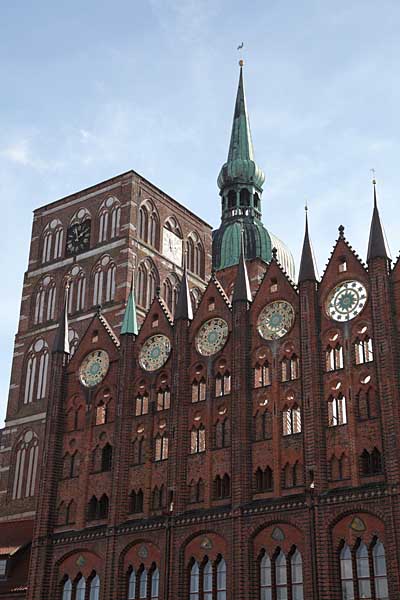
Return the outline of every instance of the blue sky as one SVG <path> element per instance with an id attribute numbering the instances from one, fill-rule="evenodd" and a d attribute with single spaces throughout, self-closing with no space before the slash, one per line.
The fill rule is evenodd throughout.
<path id="1" fill-rule="evenodd" d="M 2 34 L 0 38 L 0 71 L 3 77 L 0 98 L 0 191 L 3 216 L 0 249 L 3 286 L 0 301 L 0 417 L 5 413 L 14 335 L 17 327 L 23 273 L 26 269 L 33 208 L 133 168 L 217 227 L 220 218 L 216 178 L 227 153 L 238 74 L 236 45 L 245 41 L 245 83 L 256 157 L 267 175 L 263 198 L 264 223 L 291 247 L 298 265 L 303 233 L 305 200 L 309 203 L 311 232 L 320 272 L 327 262 L 340 222 L 346 226 L 346 235 L 361 256 L 365 256 L 372 205 L 371 168 L 376 168 L 380 207 L 393 257 L 398 253 L 400 171 L 398 167 L 400 131 L 399 106 L 400 3 L 393 1 L 254 0 L 250 2 L 231 0 L 113 0 L 71 0 L 67 2 L 16 0 L 2 4 Z"/>

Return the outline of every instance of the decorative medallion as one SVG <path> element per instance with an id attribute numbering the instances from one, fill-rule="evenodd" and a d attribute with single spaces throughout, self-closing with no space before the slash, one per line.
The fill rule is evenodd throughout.
<path id="1" fill-rule="evenodd" d="M 86 560 L 81 554 L 76 561 L 76 565 L 79 567 L 85 566 Z"/>
<path id="2" fill-rule="evenodd" d="M 226 321 L 220 318 L 214 318 L 205 322 L 200 328 L 196 336 L 196 348 L 199 353 L 204 356 L 210 356 L 215 354 L 223 348 L 226 342 L 228 335 L 228 325 Z"/>
<path id="3" fill-rule="evenodd" d="M 169 338 L 162 334 L 158 334 L 147 339 L 140 350 L 139 359 L 140 366 L 147 371 L 154 371 L 159 369 L 166 363 L 171 351 L 171 346 Z"/>
<path id="4" fill-rule="evenodd" d="M 353 531 L 358 532 L 362 532 L 366 530 L 366 528 L 365 524 L 361 518 L 359 517 L 354 517 L 350 525 L 350 527 Z"/>
<path id="5" fill-rule="evenodd" d="M 351 320 L 357 316 L 362 311 L 367 301 L 367 291 L 365 287 L 361 282 L 354 280 L 350 280 L 342 283 L 335 287 L 329 294 L 326 305 L 326 311 L 329 317 L 336 321 L 342 322 Z"/>
<path id="6" fill-rule="evenodd" d="M 87 355 L 82 362 L 79 371 L 79 379 L 83 386 L 90 388 L 96 386 L 103 380 L 107 373 L 109 368 L 109 358 L 108 353 L 104 350 L 96 350 Z"/>
<path id="7" fill-rule="evenodd" d="M 138 556 L 143 559 L 146 559 L 148 556 L 148 549 L 145 545 L 141 545 L 139 548 L 138 552 Z"/>
<path id="8" fill-rule="evenodd" d="M 267 340 L 274 340 L 284 337 L 293 326 L 295 318 L 295 313 L 291 304 L 285 301 L 274 301 L 263 308 L 258 318 L 257 325 L 260 336 Z"/>
<path id="9" fill-rule="evenodd" d="M 271 537 L 273 540 L 281 542 L 281 541 L 285 540 L 285 535 L 281 528 L 277 527 L 275 527 L 272 532 Z"/>
<path id="10" fill-rule="evenodd" d="M 202 541 L 200 545 L 201 548 L 204 549 L 208 550 L 212 549 L 213 545 L 211 540 L 207 537 L 205 537 Z"/>

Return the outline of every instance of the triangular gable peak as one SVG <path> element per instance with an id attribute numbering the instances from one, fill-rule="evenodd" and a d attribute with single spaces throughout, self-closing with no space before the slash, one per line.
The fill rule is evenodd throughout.
<path id="1" fill-rule="evenodd" d="M 74 354 L 69 363 L 68 368 L 69 373 L 73 372 L 77 370 L 83 358 L 90 352 L 97 349 L 103 349 L 107 351 L 112 361 L 119 357 L 119 349 L 120 345 L 118 339 L 110 325 L 103 315 L 98 311 L 92 319 L 86 331 L 79 342 Z"/>
<path id="2" fill-rule="evenodd" d="M 294 304 L 298 303 L 298 293 L 297 288 L 277 261 L 274 258 L 268 265 L 262 280 L 253 300 L 250 310 L 252 315 L 257 314 L 267 303 L 277 300 L 285 300 Z"/>
<path id="3" fill-rule="evenodd" d="M 147 337 L 160 333 L 166 334 L 170 337 L 173 324 L 172 316 L 167 306 L 161 297 L 157 294 L 154 298 L 143 322 L 140 328 L 137 338 L 137 346 L 139 347 Z"/>
<path id="4" fill-rule="evenodd" d="M 192 332 L 196 331 L 200 323 L 208 319 L 220 316 L 230 321 L 232 310 L 232 306 L 221 284 L 213 273 L 199 303 L 190 326 Z"/>
<path id="5" fill-rule="evenodd" d="M 326 280 L 332 277 L 336 280 L 338 274 L 346 273 L 350 276 L 360 274 L 364 277 L 367 272 L 367 268 L 360 257 L 346 239 L 343 234 L 343 228 L 339 228 L 340 234 L 339 238 L 337 240 L 323 274 L 318 288 L 323 288 L 326 284 Z"/>

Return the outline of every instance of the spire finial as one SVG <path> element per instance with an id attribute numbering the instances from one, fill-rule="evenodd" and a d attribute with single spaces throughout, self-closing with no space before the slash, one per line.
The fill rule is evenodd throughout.
<path id="1" fill-rule="evenodd" d="M 277 261 L 277 249 L 278 248 L 274 247 L 272 249 L 272 256 L 273 260 Z"/>
<path id="2" fill-rule="evenodd" d="M 374 202 L 373 212 L 371 224 L 367 256 L 367 262 L 374 258 L 385 258 L 390 260 L 390 255 L 385 235 L 381 221 L 378 208 L 377 201 L 376 181 L 375 176 L 375 169 L 370 169 L 373 174 L 373 178 L 372 182 L 373 186 Z"/>
<path id="3" fill-rule="evenodd" d="M 339 233 L 339 237 L 340 239 L 344 239 L 344 233 L 345 227 L 342 225 L 341 224 L 338 228 Z"/>

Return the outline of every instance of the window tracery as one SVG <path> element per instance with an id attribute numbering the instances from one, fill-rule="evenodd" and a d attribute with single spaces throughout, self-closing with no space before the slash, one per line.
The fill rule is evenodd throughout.
<path id="1" fill-rule="evenodd" d="M 204 278 L 204 250 L 199 236 L 196 232 L 192 232 L 188 237 L 186 246 L 187 248 L 187 266 L 188 270 L 200 277 Z"/>
<path id="2" fill-rule="evenodd" d="M 35 325 L 50 321 L 55 318 L 56 298 L 56 284 L 54 279 L 49 276 L 45 276 L 39 283 L 34 296 L 34 311 L 33 320 Z"/>
<path id="3" fill-rule="evenodd" d="M 101 305 L 104 303 L 110 302 L 114 300 L 116 287 L 116 265 L 109 255 L 105 255 L 96 264 L 93 271 L 94 288 L 93 295 L 93 306 Z"/>
<path id="4" fill-rule="evenodd" d="M 149 308 L 156 294 L 156 290 L 159 284 L 159 278 L 157 269 L 151 259 L 145 259 L 144 261 L 140 262 L 137 271 L 136 287 L 137 291 L 137 301 L 139 305 L 146 309 Z"/>
<path id="5" fill-rule="evenodd" d="M 206 431 L 204 425 L 200 424 L 199 426 L 193 426 L 191 433 L 191 440 L 190 453 L 193 454 L 204 452 L 206 449 Z"/>
<path id="6" fill-rule="evenodd" d="M 159 249 L 159 219 L 158 214 L 152 203 L 150 201 L 146 201 L 139 207 L 139 221 L 138 226 L 139 236 L 142 240 L 155 248 Z"/>
<path id="7" fill-rule="evenodd" d="M 283 410 L 283 435 L 285 436 L 300 433 L 302 429 L 301 418 L 301 409 L 296 403 L 291 407 L 285 407 Z"/>
<path id="8" fill-rule="evenodd" d="M 63 241 L 64 233 L 62 224 L 60 220 L 55 219 L 48 223 L 44 229 L 42 239 L 42 263 L 47 263 L 58 258 L 62 257 L 63 251 Z"/>
<path id="9" fill-rule="evenodd" d="M 24 396 L 23 400 L 24 404 L 29 404 L 35 401 L 44 399 L 46 397 L 48 373 L 49 353 L 47 342 L 43 339 L 40 338 L 33 343 L 29 348 L 26 360 Z"/>
<path id="10" fill-rule="evenodd" d="M 84 270 L 79 265 L 75 265 L 68 274 L 67 279 L 69 284 L 68 301 L 68 313 L 72 314 L 76 312 L 85 310 L 86 302 L 86 276 Z"/>
<path id="11" fill-rule="evenodd" d="M 341 425 L 347 424 L 347 417 L 346 400 L 345 396 L 341 393 L 330 397 L 328 401 L 328 427 L 335 427 Z"/>
<path id="12" fill-rule="evenodd" d="M 120 202 L 115 197 L 110 197 L 102 203 L 99 212 L 99 236 L 98 240 L 100 243 L 119 236 L 121 212 Z"/>
<path id="13" fill-rule="evenodd" d="M 14 456 L 14 474 L 12 490 L 12 499 L 18 499 L 25 498 L 34 496 L 35 491 L 38 467 L 39 447 L 39 440 L 37 435 L 31 430 L 26 430 L 20 437 L 15 447 Z"/>

